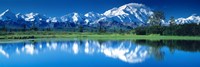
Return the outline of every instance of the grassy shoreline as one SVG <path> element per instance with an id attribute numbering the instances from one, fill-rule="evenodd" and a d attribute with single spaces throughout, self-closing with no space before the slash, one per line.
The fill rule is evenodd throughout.
<path id="1" fill-rule="evenodd" d="M 126 34 L 89 34 L 85 33 L 87 34 L 83 33 L 84 34 L 79 33 L 81 34 L 53 34 L 49 35 L 49 34 L 44 35 L 42 34 L 35 34 L 31 35 L 33 34 L 27 35 L 28 34 L 22 35 L 24 34 L 14 35 L 1 35 L 0 37 L 1 41 L 3 39 L 33 39 L 48 38 L 46 39 L 51 38 L 63 38 L 70 39 L 74 38 L 81 39 L 105 39 L 114 40 L 129 39 L 138 39 L 153 40 L 200 40 L 200 36 L 169 36 L 153 35 L 142 35 Z"/>

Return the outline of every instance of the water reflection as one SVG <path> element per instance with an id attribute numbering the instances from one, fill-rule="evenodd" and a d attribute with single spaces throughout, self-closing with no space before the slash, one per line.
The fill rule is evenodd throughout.
<path id="1" fill-rule="evenodd" d="M 0 48 L 0 53 L 6 57 L 9 58 L 9 54 L 5 52 L 2 48 L 1 46 Z"/>
<path id="2" fill-rule="evenodd" d="M 200 42 L 198 41 L 164 41 L 162 40 L 158 41 L 138 40 L 125 40 L 121 41 L 111 40 L 104 41 L 100 40 L 76 40 L 54 41 L 56 40 L 48 41 L 35 41 L 34 40 L 30 41 L 15 42 L 7 43 L 0 43 L 0 54 L 4 56 L 6 57 L 4 58 L 9 58 L 14 54 L 18 54 L 18 55 L 22 54 L 31 55 L 37 55 L 41 53 L 39 52 L 52 51 L 60 51 L 65 52 L 68 54 L 74 53 L 72 54 L 77 55 L 78 55 L 81 53 L 83 53 L 89 55 L 101 54 L 107 57 L 120 60 L 124 62 L 131 63 L 137 63 L 145 61 L 148 57 L 153 56 L 157 59 L 160 60 L 164 59 L 165 50 L 164 52 L 162 49 L 162 48 L 167 46 L 167 48 L 169 48 L 172 53 L 176 50 L 191 51 L 195 52 L 198 51 L 199 53 L 200 49 Z"/>

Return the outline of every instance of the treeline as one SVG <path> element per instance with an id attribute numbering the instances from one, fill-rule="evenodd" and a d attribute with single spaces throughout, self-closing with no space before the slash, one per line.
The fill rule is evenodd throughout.
<path id="1" fill-rule="evenodd" d="M 182 24 L 178 24 L 176 23 L 174 17 L 172 16 L 171 18 L 170 16 L 169 25 L 167 26 L 162 25 L 162 22 L 165 18 L 164 12 L 162 11 L 154 11 L 154 13 L 150 18 L 149 16 L 149 21 L 150 25 L 148 26 L 138 27 L 134 29 L 135 32 L 134 33 L 138 35 L 148 35 L 152 34 L 167 35 L 171 35 L 186 36 L 200 36 L 200 25 L 198 23 L 200 22 L 194 22 Z"/>
<path id="2" fill-rule="evenodd" d="M 156 25 L 158 26 L 153 26 L 139 27 L 135 28 L 135 34 L 140 35 L 148 35 L 152 34 L 167 35 L 171 35 L 186 36 L 200 36 L 200 25 L 195 23 L 192 23 L 188 24 L 184 24 L 176 25 L 164 26 L 160 26 Z"/>

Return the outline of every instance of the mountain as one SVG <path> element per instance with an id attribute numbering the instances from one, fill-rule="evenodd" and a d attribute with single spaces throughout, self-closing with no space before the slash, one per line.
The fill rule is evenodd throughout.
<path id="1" fill-rule="evenodd" d="M 57 22 L 61 22 L 61 19 L 60 19 L 56 17 L 50 17 L 45 21 L 48 22 L 52 22 L 56 23 Z"/>
<path id="2" fill-rule="evenodd" d="M 138 25 L 141 25 L 146 23 L 148 19 L 148 17 L 152 15 L 153 13 L 150 8 L 149 8 L 142 4 L 134 3 L 128 3 L 130 4 L 126 4 L 122 6 L 121 6 L 118 8 L 113 8 L 109 10 L 102 14 L 107 18 L 101 19 L 104 20 L 106 19 L 107 20 L 111 19 L 111 21 L 121 22 L 126 23 L 130 23 Z"/>
<path id="3" fill-rule="evenodd" d="M 130 4 L 126 4 L 118 8 L 114 8 L 104 12 L 103 14 L 96 13 L 92 12 L 89 12 L 85 14 L 84 13 L 84 17 L 82 14 L 75 13 L 71 13 L 61 17 L 61 21 L 64 22 L 69 22 L 77 24 L 82 24 L 92 26 L 96 26 L 101 23 L 98 22 L 106 22 L 102 24 L 106 25 L 115 24 L 116 24 L 131 26 L 135 26 L 135 27 L 139 25 L 142 26 L 142 25 L 146 25 L 146 23 L 148 19 L 148 17 L 152 15 L 153 13 L 150 8 L 149 8 L 142 4 L 132 3 L 128 3 Z M 118 23 L 117 24 L 116 22 L 120 22 Z M 116 23 L 112 23 L 113 22 L 114 22 Z"/>
<path id="4" fill-rule="evenodd" d="M 75 12 L 73 13 L 72 13 L 62 16 L 61 19 L 62 22 L 72 22 L 76 24 L 79 22 L 83 22 L 83 20 L 82 16 Z"/>
<path id="5" fill-rule="evenodd" d="M 16 21 L 17 19 L 16 15 L 13 13 L 8 9 L 1 14 L 0 15 L 0 20 L 5 21 Z"/>
<path id="6" fill-rule="evenodd" d="M 0 16 L 0 21 L 2 21 L 2 23 L 0 25 L 1 29 L 2 27 L 6 27 L 8 29 L 22 29 L 26 28 L 24 29 L 29 29 L 33 27 L 33 26 L 39 28 L 47 28 L 49 24 L 47 24 L 46 20 L 49 18 L 45 17 L 47 16 L 41 15 L 38 13 L 34 13 L 24 14 L 18 13 L 16 14 L 12 12 L 8 9 L 9 10 L 4 11 Z"/>
<path id="7" fill-rule="evenodd" d="M 22 15 L 20 13 L 16 14 L 11 11 L 8 9 L 7 10 L 0 14 L 0 28 L 2 28 L 6 27 L 8 29 L 22 29 L 23 27 L 23 22 L 19 20 L 23 20 L 20 15 Z"/>
<path id="8" fill-rule="evenodd" d="M 100 14 L 100 16 L 96 16 L 100 18 L 98 19 L 97 19 L 93 22 L 90 23 L 90 26 L 99 27 L 97 26 L 102 26 L 108 29 L 112 29 L 114 30 L 119 29 L 117 30 L 121 29 L 125 30 L 127 29 L 131 29 L 139 26 L 143 26 L 147 25 L 148 18 L 153 14 L 153 13 L 150 8 L 149 8 L 142 4 L 134 3 L 128 3 L 130 4 L 126 4 L 117 8 L 118 7 L 116 7 L 104 12 L 103 14 Z"/>
<path id="9" fill-rule="evenodd" d="M 31 26 L 34 28 L 42 29 L 46 29 L 50 27 L 48 26 L 51 25 L 47 22 L 48 18 L 44 15 L 38 14 L 40 13 L 34 13 L 33 12 L 26 14 L 22 15 L 22 17 L 26 23 L 30 23 L 29 24 L 25 24 L 25 25 L 29 25 L 30 27 L 28 28 L 31 28 Z"/>
<path id="10" fill-rule="evenodd" d="M 34 22 L 46 21 L 47 19 L 47 17 L 43 15 L 38 14 L 40 13 L 35 13 L 31 12 L 33 13 L 27 13 L 29 14 L 22 15 L 22 19 L 23 17 L 25 21 L 31 22 L 35 21 Z"/>
<path id="11" fill-rule="evenodd" d="M 17 17 L 23 18 L 25 21 L 30 22 L 38 22 L 43 21 L 50 22 L 65 22 L 77 24 L 87 24 L 85 25 L 92 24 L 99 24 L 100 21 L 107 22 L 119 22 L 123 24 L 129 24 L 130 26 L 135 25 L 135 26 L 140 25 L 146 24 L 147 21 L 149 16 L 153 14 L 153 13 L 150 8 L 149 8 L 142 4 L 133 3 L 129 3 L 119 7 L 120 8 L 114 8 L 107 11 L 106 11 L 102 14 L 91 12 L 89 12 L 83 15 L 75 12 L 73 13 L 68 14 L 63 16 L 59 18 L 54 17 L 52 18 L 48 18 L 45 16 L 41 15 L 38 13 L 32 13 L 21 15 L 21 14 Z M 17 19 L 14 13 L 12 13 L 8 10 L 6 10 L 6 11 L 0 15 L 4 17 L 1 19 L 5 20 L 12 19 L 12 20 Z M 6 14 L 5 17 L 2 15 Z M 113 23 L 108 23 L 111 24 Z"/>
<path id="12" fill-rule="evenodd" d="M 9 9 L 0 14 L 0 28 L 4 27 L 4 26 L 16 29 L 20 28 L 21 29 L 26 28 L 28 29 L 33 28 L 46 29 L 50 27 L 53 28 L 57 28 L 61 29 L 68 28 L 76 28 L 80 26 L 83 26 L 89 28 L 89 29 L 92 28 L 99 29 L 97 28 L 101 26 L 107 30 L 111 29 L 116 30 L 126 30 L 134 28 L 140 26 L 145 26 L 149 25 L 149 23 L 148 19 L 154 14 L 152 10 L 148 7 L 143 4 L 134 3 L 131 3 L 110 9 L 101 14 L 102 13 L 89 12 L 85 14 L 80 14 L 75 12 L 67 14 L 63 16 L 59 17 L 48 17 L 44 15 L 38 13 L 34 13 L 32 12 L 27 14 L 23 14 L 19 13 L 16 14 L 9 10 Z M 174 21 L 178 24 L 193 23 L 200 23 L 200 16 L 193 15 L 187 18 L 179 18 Z M 165 20 L 162 20 L 161 23 L 166 26 L 169 25 L 169 22 L 165 22 Z"/>
<path id="13" fill-rule="evenodd" d="M 193 23 L 198 23 L 199 25 L 200 21 L 200 16 L 192 15 L 186 18 L 179 18 L 174 21 L 178 24 Z"/>
<path id="14" fill-rule="evenodd" d="M 84 17 L 84 22 L 87 24 L 91 23 L 99 19 L 101 19 L 99 18 L 103 16 L 102 15 L 98 13 L 90 12 L 89 12 L 85 14 Z"/>

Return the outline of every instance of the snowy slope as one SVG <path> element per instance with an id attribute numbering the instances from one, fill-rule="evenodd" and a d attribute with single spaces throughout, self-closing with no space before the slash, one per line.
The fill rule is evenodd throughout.
<path id="1" fill-rule="evenodd" d="M 192 15 L 186 18 L 179 18 L 174 21 L 178 24 L 193 23 L 200 23 L 200 16 Z"/>
<path id="2" fill-rule="evenodd" d="M 60 19 L 56 17 L 50 17 L 45 21 L 48 22 L 52 22 L 56 23 L 57 22 L 61 22 L 61 19 Z"/>
<path id="3" fill-rule="evenodd" d="M 78 13 L 74 12 L 75 13 L 72 13 L 62 16 L 61 19 L 62 22 L 72 22 L 76 24 L 78 22 L 82 22 L 83 20 L 83 19 Z"/>
<path id="4" fill-rule="evenodd" d="M 7 10 L 0 14 L 0 20 L 5 21 L 7 20 L 12 21 L 16 21 L 17 19 L 16 15 L 8 9 Z"/>
<path id="5" fill-rule="evenodd" d="M 142 4 L 134 3 L 128 3 L 130 4 L 126 4 L 118 8 L 114 8 L 109 10 L 102 14 L 104 15 L 108 18 L 114 19 L 115 21 L 122 22 L 128 22 L 132 23 L 135 22 L 142 23 L 140 22 L 144 23 L 146 22 L 149 16 L 153 14 L 153 12 L 149 8 Z"/>
<path id="6" fill-rule="evenodd" d="M 67 14 L 63 16 L 59 17 L 47 17 L 38 13 L 31 13 L 25 14 L 17 13 L 17 14 L 10 11 L 9 9 L 5 11 L 0 14 L 0 21 L 4 21 L 0 24 L 3 26 L 3 24 L 8 24 L 13 27 L 22 27 L 25 25 L 29 27 L 36 25 L 36 27 L 41 28 L 46 28 L 49 26 L 53 27 L 55 26 L 60 28 L 65 27 L 76 27 L 79 25 L 88 26 L 86 27 L 91 27 L 103 25 L 103 26 L 111 28 L 115 27 L 118 28 L 123 27 L 125 28 L 130 27 L 134 28 L 138 26 L 144 26 L 149 24 L 148 19 L 152 14 L 153 16 L 153 11 L 148 7 L 143 4 L 133 3 L 128 3 L 130 4 L 121 5 L 123 6 L 113 8 L 109 10 L 108 10 L 101 14 L 102 13 L 89 12 L 85 14 L 80 14 L 75 12 Z M 200 16 L 194 15 L 193 15 L 186 18 L 179 18 L 174 21 L 178 24 L 193 23 L 200 23 Z M 165 22 L 165 20 L 162 20 L 162 25 L 169 25 L 169 22 Z M 8 21 L 10 22 L 5 22 Z M 52 22 L 54 23 L 51 23 Z"/>
<path id="7" fill-rule="evenodd" d="M 99 13 L 89 12 L 85 14 L 84 17 L 84 22 L 87 24 L 91 23 L 99 19 L 100 19 L 101 15 Z"/>
<path id="8" fill-rule="evenodd" d="M 29 14 L 22 15 L 22 19 L 23 17 L 25 21 L 30 21 L 28 22 L 33 21 L 38 22 L 42 21 L 46 21 L 47 19 L 47 17 L 43 15 L 38 14 L 40 13 L 35 13 L 31 12 L 33 13 L 27 13 Z"/>

